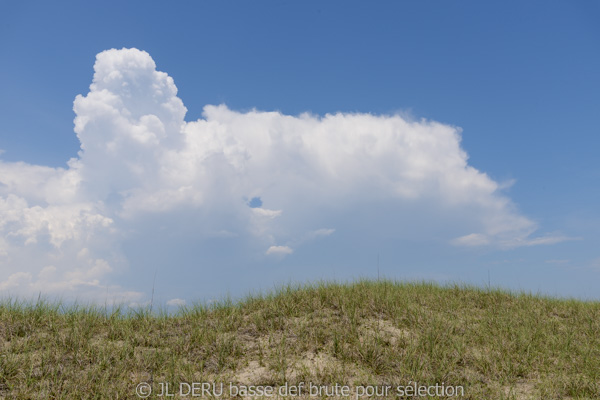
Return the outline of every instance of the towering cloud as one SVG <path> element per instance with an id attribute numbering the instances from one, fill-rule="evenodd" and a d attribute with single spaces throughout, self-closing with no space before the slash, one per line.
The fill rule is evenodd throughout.
<path id="1" fill-rule="evenodd" d="M 434 232 L 455 245 L 509 247 L 550 243 L 562 240 L 556 237 L 530 238 L 537 225 L 518 213 L 495 181 L 467 164 L 467 155 L 460 147 L 460 129 L 430 121 L 409 121 L 397 115 L 342 114 L 288 116 L 277 112 L 236 112 L 223 105 L 205 107 L 202 120 L 185 122 L 186 111 L 172 78 L 159 70 L 148 53 L 135 49 L 109 50 L 98 54 L 88 95 L 75 97 L 75 130 L 82 149 L 66 169 L 0 161 L 0 292 L 18 294 L 59 293 L 94 299 L 140 300 L 143 296 L 120 277 L 125 270 L 145 268 L 136 264 L 135 249 L 143 249 L 148 239 L 166 255 L 179 251 L 185 239 L 193 236 L 196 246 L 208 241 L 222 240 L 229 254 L 235 254 L 240 264 L 249 257 L 284 260 L 297 256 L 296 250 L 340 233 L 356 246 L 367 235 L 382 234 L 425 239 Z M 215 256 L 211 268 L 221 260 Z M 129 250 L 123 249 L 122 243 L 129 243 Z"/>

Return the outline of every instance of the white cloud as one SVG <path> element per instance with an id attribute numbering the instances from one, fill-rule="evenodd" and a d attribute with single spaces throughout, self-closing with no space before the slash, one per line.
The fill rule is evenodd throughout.
<path id="1" fill-rule="evenodd" d="M 486 235 L 477 233 L 474 233 L 462 236 L 453 240 L 453 243 L 457 245 L 472 246 L 477 246 L 486 245 L 490 243 L 489 239 Z"/>
<path id="2" fill-rule="evenodd" d="M 282 211 L 280 210 L 272 210 L 261 208 L 252 208 L 252 212 L 256 215 L 260 217 L 265 217 L 269 219 L 275 218 L 281 215 Z"/>
<path id="3" fill-rule="evenodd" d="M 286 255 L 291 254 L 293 253 L 293 249 L 287 246 L 270 246 L 267 250 L 265 254 L 270 255 Z"/>
<path id="4" fill-rule="evenodd" d="M 185 299 L 175 298 L 173 299 L 168 300 L 166 304 L 169 306 L 184 306 L 186 303 Z"/>
<path id="5" fill-rule="evenodd" d="M 3 291 L 12 289 L 17 288 L 30 281 L 31 279 L 31 273 L 27 272 L 18 272 L 13 274 L 12 274 L 4 281 L 0 283 L 0 290 L 4 290 Z"/>
<path id="6" fill-rule="evenodd" d="M 336 229 L 332 229 L 322 228 L 323 229 L 319 229 L 313 232 L 313 234 L 315 237 L 328 236 L 334 233 Z"/>
<path id="7" fill-rule="evenodd" d="M 495 243 L 502 248 L 511 248 L 527 246 L 550 245 L 566 241 L 576 240 L 580 240 L 580 238 L 575 238 L 557 234 L 531 238 L 529 235 L 532 230 L 512 236 L 503 234 L 497 237 Z M 456 238 L 451 243 L 462 246 L 480 246 L 492 244 L 494 238 L 484 234 L 474 233 Z"/>
<path id="8" fill-rule="evenodd" d="M 458 128 L 427 120 L 411 121 L 399 115 L 341 114 L 288 116 L 277 112 L 236 112 L 223 105 L 204 107 L 203 118 L 189 123 L 184 120 L 186 111 L 172 78 L 158 70 L 148 53 L 135 49 L 109 50 L 98 54 L 89 93 L 75 97 L 75 131 L 82 147 L 77 157 L 70 160 L 67 169 L 0 161 L 0 288 L 30 293 L 38 290 L 104 298 L 109 287 L 111 295 L 136 302 L 142 294 L 115 283 L 123 270 L 144 267 L 133 265 L 120 248 L 123 242 L 143 241 L 154 233 L 165 253 L 191 235 L 200 242 L 208 238 L 230 240 L 238 247 L 228 249 L 242 261 L 250 254 L 263 253 L 285 255 L 293 252 L 292 247 L 275 245 L 282 242 L 297 247 L 333 234 L 334 230 L 349 236 L 373 235 L 382 230 L 395 237 L 429 237 L 431 223 L 444 231 L 444 239 L 457 245 L 510 247 L 557 243 L 569 238 L 560 235 L 533 237 L 537 224 L 519 213 L 501 190 L 503 186 L 468 164 Z M 259 197 L 261 206 L 250 208 L 246 199 Z"/>
<path id="9" fill-rule="evenodd" d="M 304 235 L 294 239 L 291 244 L 295 247 L 298 247 L 317 239 L 327 237 L 332 235 L 335 231 L 335 229 L 329 228 L 320 228 L 322 229 L 313 230 L 306 233 Z"/>
<path id="10" fill-rule="evenodd" d="M 525 246 L 548 245 L 550 245 L 566 241 L 577 240 L 581 240 L 581 238 L 574 237 L 570 237 L 562 235 L 556 234 L 558 235 L 547 235 L 533 238 L 525 240 L 522 243 L 520 242 L 515 243 L 516 246 L 524 245 Z"/>

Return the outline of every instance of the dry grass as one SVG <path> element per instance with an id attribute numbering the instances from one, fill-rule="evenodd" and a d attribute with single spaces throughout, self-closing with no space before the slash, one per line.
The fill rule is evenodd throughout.
<path id="1" fill-rule="evenodd" d="M 444 287 L 423 283 L 412 283 L 360 281 L 352 284 L 325 283 L 301 287 L 284 287 L 271 294 L 250 297 L 237 303 L 227 302 L 183 308 L 177 314 L 151 313 L 147 310 L 116 309 L 108 313 L 93 307 L 69 307 L 41 302 L 30 304 L 8 301 L 0 304 L 0 399 L 136 399 L 135 386 L 141 382 L 150 382 L 156 399 L 162 382 L 179 389 L 179 383 L 208 382 L 278 386 L 288 384 L 347 385 L 354 389 L 359 385 L 405 385 L 411 382 L 427 385 L 444 384 L 464 387 L 464 399 L 600 399 L 600 303 L 555 299 L 459 286 Z"/>

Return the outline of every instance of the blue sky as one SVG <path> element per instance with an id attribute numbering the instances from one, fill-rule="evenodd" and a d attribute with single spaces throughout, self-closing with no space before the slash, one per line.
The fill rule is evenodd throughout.
<path id="1" fill-rule="evenodd" d="M 268 288 L 281 282 L 375 277 L 378 253 L 381 273 L 391 278 L 486 283 L 554 295 L 600 298 L 600 170 L 597 153 L 600 146 L 597 117 L 600 101 L 600 6 L 595 2 L 376 2 L 203 2 L 170 4 L 158 2 L 105 2 L 95 5 L 78 2 L 3 2 L 0 6 L 1 90 L 0 95 L 0 197 L 6 206 L 0 209 L 0 288 L 3 292 L 28 295 L 41 291 L 80 298 L 110 296 L 142 304 L 148 297 L 156 274 L 156 294 L 162 301 L 204 299 Z M 188 125 L 186 146 L 161 138 L 151 152 L 123 145 L 112 160 L 100 151 L 107 136 L 118 138 L 120 124 L 102 119 L 75 132 L 73 102 L 81 94 L 80 121 L 105 117 L 92 110 L 91 85 L 97 53 L 123 48 L 143 50 L 147 53 L 107 52 L 106 61 L 96 72 L 106 74 L 136 64 L 125 79 L 131 85 L 154 70 L 148 60 L 173 79 Z M 382 136 L 383 124 L 389 123 L 409 141 L 422 136 L 431 122 L 438 124 L 416 162 L 403 164 L 405 145 Z M 183 177 L 181 158 L 206 172 L 176 186 L 150 171 L 162 169 Z M 154 106 L 141 97 L 130 106 L 143 108 L 129 128 L 141 124 L 151 132 L 155 123 L 138 117 L 153 114 Z M 202 165 L 196 149 L 216 145 L 227 160 Z M 440 157 L 460 158 L 461 151 L 468 155 L 462 168 L 431 172 Z M 456 183 L 470 179 L 467 166 L 488 180 L 461 187 Z M 260 134 L 273 129 L 281 143 L 278 148 Z M 118 164 L 129 157 L 144 168 L 121 174 L 131 163 Z M 385 150 L 361 151 L 362 143 L 379 143 Z M 289 138 L 311 145 L 298 153 Z M 191 123 L 198 120 L 215 122 L 221 130 Z M 399 178 L 405 172 L 414 178 L 409 186 Z M 356 142 L 342 136 L 356 128 Z M 206 113 L 205 105 L 226 105 Z M 179 131 L 167 129 L 166 137 L 176 137 Z M 88 152 L 77 155 L 87 139 Z M 491 182 L 499 186 L 495 189 L 480 189 Z M 432 181 L 450 186 L 430 188 Z"/>

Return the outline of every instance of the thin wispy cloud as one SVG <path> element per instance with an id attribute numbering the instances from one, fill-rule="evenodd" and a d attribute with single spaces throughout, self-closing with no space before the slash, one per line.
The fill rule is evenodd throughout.
<path id="1" fill-rule="evenodd" d="M 270 255 L 286 255 L 291 254 L 293 253 L 293 249 L 287 246 L 270 246 L 267 250 L 265 254 Z"/>

